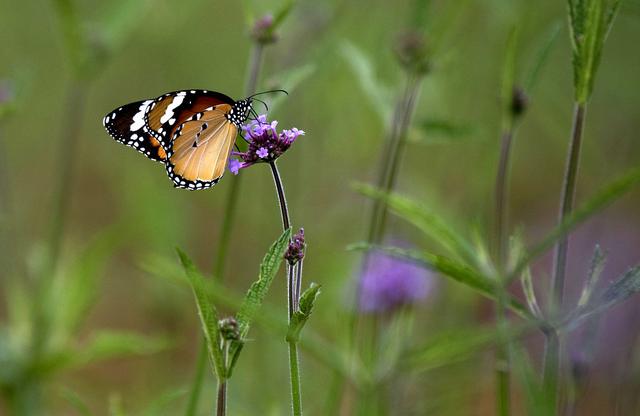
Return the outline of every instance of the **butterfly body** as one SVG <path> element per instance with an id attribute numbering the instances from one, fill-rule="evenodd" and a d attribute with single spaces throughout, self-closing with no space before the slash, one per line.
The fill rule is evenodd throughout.
<path id="1" fill-rule="evenodd" d="M 103 123 L 108 133 L 117 141 L 134 148 L 149 158 L 164 164 L 168 175 L 176 187 L 194 190 L 208 188 L 216 184 L 223 175 L 240 126 L 245 122 L 250 111 L 252 102 L 250 98 L 236 101 L 221 93 L 204 90 L 185 90 L 168 93 L 151 100 L 145 100 L 131 103 L 114 110 L 104 117 Z"/>

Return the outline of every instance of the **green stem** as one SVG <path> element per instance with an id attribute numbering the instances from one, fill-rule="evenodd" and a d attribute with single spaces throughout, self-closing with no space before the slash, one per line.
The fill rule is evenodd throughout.
<path id="1" fill-rule="evenodd" d="M 494 241 L 495 258 L 501 282 L 503 282 L 506 267 L 507 249 L 507 202 L 510 152 L 514 134 L 512 121 L 502 134 L 500 155 L 496 177 L 495 198 Z M 507 328 L 506 307 L 506 288 L 502 283 L 495 286 L 500 293 L 497 293 L 496 316 L 500 335 L 503 339 L 497 348 L 495 368 L 496 382 L 496 394 L 497 414 L 501 416 L 508 416 L 510 412 L 510 361 Z"/>
<path id="2" fill-rule="evenodd" d="M 227 385 L 227 381 L 223 380 L 218 382 L 217 403 L 217 416 L 226 416 L 226 399 Z"/>
<path id="3" fill-rule="evenodd" d="M 241 175 L 237 175 L 231 178 L 229 193 L 225 205 L 221 232 L 216 252 L 213 276 L 222 281 L 224 273 L 229 245 L 237 211 L 237 206 L 240 194 L 241 180 Z M 257 43 L 252 48 L 250 61 L 245 88 L 245 95 L 248 96 L 256 92 L 257 84 L 262 64 L 264 52 L 264 45 Z"/>
<path id="4" fill-rule="evenodd" d="M 302 416 L 301 392 L 298 362 L 298 356 L 297 343 L 293 342 L 289 342 L 289 360 L 290 372 L 291 386 L 292 404 L 293 416 Z"/>
<path id="5" fill-rule="evenodd" d="M 558 223 L 560 224 L 572 213 L 574 206 L 577 179 L 584 124 L 586 113 L 586 103 L 575 103 L 572 132 L 565 172 L 562 191 L 560 211 Z M 559 394 L 559 370 L 561 353 L 559 334 L 553 329 L 545 331 L 545 349 L 543 382 L 547 393 L 553 399 L 552 403 L 554 410 L 558 408 Z M 564 235 L 557 243 L 555 253 L 555 264 L 551 290 L 551 304 L 553 315 L 562 310 L 564 293 L 564 283 L 567 263 L 568 241 L 568 236 Z"/>
<path id="6" fill-rule="evenodd" d="M 230 187 L 225 204 L 224 213 L 222 220 L 221 232 L 217 246 L 213 271 L 213 277 L 222 282 L 224 274 L 232 232 L 235 221 L 241 186 L 241 175 L 230 177 Z M 200 349 L 197 361 L 194 379 L 192 385 L 186 412 L 186 416 L 194 416 L 196 413 L 201 393 L 205 372 L 204 370 L 207 364 L 207 351 L 206 342 L 203 337 L 202 341 L 203 345 Z M 248 96 L 255 93 L 262 65 L 264 53 L 264 45 L 260 43 L 254 43 L 250 55 L 250 59 L 245 86 L 245 95 Z M 226 381 L 223 393 L 226 394 Z M 220 401 L 220 390 L 218 393 L 218 401 Z M 226 405 L 226 396 L 224 398 L 223 397 Z"/>
<path id="7" fill-rule="evenodd" d="M 288 341 L 290 378 L 293 416 L 302 416 L 301 389 L 299 371 L 297 341 Z M 288 319 L 290 325 L 291 319 L 298 307 L 298 301 L 295 288 L 300 286 L 301 273 L 295 272 L 302 266 L 299 261 L 296 265 L 287 264 L 287 268 Z M 269 162 L 278 198 L 282 221 L 283 229 L 285 231 L 289 229 L 291 225 L 287 202 L 283 184 L 275 161 L 270 163 Z"/>

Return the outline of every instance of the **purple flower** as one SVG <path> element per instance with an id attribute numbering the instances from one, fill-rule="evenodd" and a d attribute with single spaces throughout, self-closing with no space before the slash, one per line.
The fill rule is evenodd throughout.
<path id="1" fill-rule="evenodd" d="M 278 121 L 274 121 L 268 122 L 265 114 L 259 116 L 242 127 L 246 139 L 248 143 L 248 148 L 246 152 L 232 152 L 232 155 L 239 157 L 240 160 L 233 159 L 230 161 L 229 168 L 234 175 L 239 170 L 260 162 L 265 162 L 269 163 L 274 161 L 288 150 L 298 137 L 304 135 L 305 132 L 296 128 L 289 129 L 285 129 L 280 132 L 277 131 Z"/>
<path id="2" fill-rule="evenodd" d="M 284 258 L 292 265 L 296 264 L 304 258 L 306 244 L 304 236 L 304 229 L 300 227 L 300 230 L 295 234 L 294 234 L 286 252 L 285 253 Z"/>
<path id="3" fill-rule="evenodd" d="M 267 14 L 262 17 L 256 20 L 251 31 L 251 35 L 254 40 L 259 43 L 265 44 L 272 43 L 276 41 L 278 37 L 274 30 L 275 29 L 274 24 L 275 21 L 273 15 Z"/>
<path id="4" fill-rule="evenodd" d="M 228 165 L 229 170 L 232 174 L 237 175 L 241 166 L 241 163 L 236 159 L 230 159 L 229 162 L 229 167 Z"/>
<path id="5" fill-rule="evenodd" d="M 368 258 L 365 269 L 360 277 L 359 308 L 362 312 L 377 313 L 391 311 L 405 305 L 416 303 L 426 298 L 436 283 L 431 272 L 411 261 L 391 256 L 379 251 L 373 251 L 368 254 Z"/>

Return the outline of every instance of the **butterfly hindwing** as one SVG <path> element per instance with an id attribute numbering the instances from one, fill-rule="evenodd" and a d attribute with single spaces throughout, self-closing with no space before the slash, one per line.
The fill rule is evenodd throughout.
<path id="1" fill-rule="evenodd" d="M 154 137 L 148 133 L 144 123 L 144 115 L 152 100 L 145 100 L 128 104 L 118 108 L 106 115 L 103 119 L 103 124 L 109 134 L 117 141 L 121 143 L 134 148 L 147 157 L 153 160 L 164 162 L 166 158 L 166 153 L 160 142 Z"/>
<path id="2" fill-rule="evenodd" d="M 194 114 L 177 128 L 171 139 L 171 149 L 168 153 L 166 165 L 168 175 L 173 181 L 176 187 L 191 189 L 204 189 L 215 185 L 224 174 L 237 132 L 237 126 L 227 120 L 226 115 L 232 107 L 226 104 L 222 104 L 201 113 Z"/>

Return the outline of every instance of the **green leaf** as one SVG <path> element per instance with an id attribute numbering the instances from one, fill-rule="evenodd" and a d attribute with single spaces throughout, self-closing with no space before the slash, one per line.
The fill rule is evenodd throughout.
<path id="1" fill-rule="evenodd" d="M 83 347 L 69 347 L 49 353 L 38 362 L 34 370 L 43 375 L 54 373 L 63 369 L 79 368 L 94 363 L 116 358 L 154 354 L 170 348 L 172 345 L 166 337 L 148 336 L 130 332 L 100 330 L 95 332 Z"/>
<path id="2" fill-rule="evenodd" d="M 451 144 L 458 143 L 465 139 L 469 138 L 477 129 L 468 124 L 442 119 L 429 118 L 419 122 L 417 126 L 411 127 L 409 133 L 408 140 L 413 143 L 425 145 L 432 145 Z"/>
<path id="3" fill-rule="evenodd" d="M 103 4 L 107 8 L 100 15 L 100 19 L 97 23 L 98 28 L 101 30 L 103 39 L 109 49 L 116 50 L 120 48 L 132 31 L 139 27 L 139 23 L 143 20 L 143 15 L 150 5 L 149 0 L 112 0 Z"/>
<path id="4" fill-rule="evenodd" d="M 236 316 L 240 337 L 240 341 L 232 341 L 230 346 L 229 353 L 230 357 L 232 357 L 230 371 L 237 358 L 237 356 L 248 333 L 251 323 L 261 306 L 274 278 L 278 271 L 283 260 L 284 255 L 288 247 L 291 236 L 291 229 L 287 229 L 272 245 L 265 256 L 260 266 L 260 270 L 258 280 L 253 283 L 248 291 Z"/>
<path id="5" fill-rule="evenodd" d="M 589 302 L 604 268 L 606 258 L 598 245 L 596 245 L 592 259 L 591 264 L 584 287 L 578 302 L 578 308 L 585 307 Z"/>
<path id="6" fill-rule="evenodd" d="M 406 259 L 420 263 L 458 282 L 463 284 L 490 299 L 496 300 L 497 287 L 494 280 L 475 270 L 466 265 L 447 257 L 422 251 L 413 250 L 409 250 L 393 247 L 382 247 L 364 243 L 360 243 L 348 247 L 352 249 L 366 250 L 377 249 L 382 250 L 390 255 Z M 530 314 L 526 307 L 510 295 L 507 304 L 508 307 L 523 317 L 535 321 L 535 317 Z"/>
<path id="7" fill-rule="evenodd" d="M 114 393 L 109 395 L 108 401 L 109 407 L 109 416 L 127 416 L 123 406 L 121 394 Z"/>
<path id="8" fill-rule="evenodd" d="M 466 360 L 478 353 L 494 345 L 499 338 L 498 329 L 492 326 L 487 327 L 459 329 L 452 330 L 440 333 L 432 337 L 427 343 L 408 352 L 402 366 L 410 371 L 419 372 L 424 372 L 449 365 Z"/>
<path id="9" fill-rule="evenodd" d="M 548 30 L 546 35 L 542 40 L 537 52 L 533 54 L 533 59 L 530 65 L 529 70 L 524 82 L 525 91 L 526 90 L 530 95 L 539 80 L 542 69 L 547 62 L 551 51 L 556 43 L 560 33 L 562 26 L 559 22 L 553 22 Z"/>
<path id="10" fill-rule="evenodd" d="M 472 245 L 447 224 L 438 216 L 429 211 L 426 207 L 419 204 L 407 198 L 394 193 L 387 194 L 372 186 L 358 183 L 353 185 L 353 188 L 360 193 L 374 199 L 383 200 L 391 210 L 397 215 L 415 226 L 421 231 L 430 239 L 445 249 L 450 254 L 454 256 L 465 260 L 471 263 L 476 263 L 475 253 Z"/>
<path id="11" fill-rule="evenodd" d="M 177 251 L 184 268 L 195 298 L 198 311 L 212 366 L 218 380 L 225 380 L 227 376 L 222 352 L 220 346 L 220 338 L 218 328 L 217 312 L 206 291 L 204 279 L 192 262 L 185 253 L 178 248 Z"/>
<path id="12" fill-rule="evenodd" d="M 361 89 L 369 100 L 372 108 L 379 117 L 380 121 L 387 129 L 390 124 L 393 106 L 388 104 L 394 102 L 390 88 L 384 85 L 382 81 L 377 78 L 373 70 L 374 66 L 368 55 L 361 49 L 349 41 L 344 41 L 340 46 L 340 52 L 351 68 Z M 381 103 L 387 103 L 387 105 L 381 105 Z"/>
<path id="13" fill-rule="evenodd" d="M 79 394 L 69 388 L 63 387 L 60 392 L 60 394 L 75 410 L 79 415 L 84 416 L 92 416 L 93 414 L 89 407 Z"/>
<path id="14" fill-rule="evenodd" d="M 251 285 L 237 314 L 237 319 L 241 338 L 245 338 L 249 330 L 250 324 L 256 313 L 261 306 L 273 280 L 279 269 L 290 240 L 291 234 L 291 229 L 288 229 L 274 242 L 261 262 L 258 280 Z"/>
<path id="15" fill-rule="evenodd" d="M 173 388 L 161 394 L 156 398 L 148 404 L 143 412 L 141 412 L 143 416 L 151 416 L 166 415 L 171 413 L 168 410 L 169 404 L 183 397 L 187 393 L 187 389 L 183 388 Z"/>
<path id="16" fill-rule="evenodd" d="M 297 343 L 300 338 L 300 333 L 310 316 L 316 299 L 320 292 L 319 291 L 321 286 L 314 283 L 311 283 L 310 287 L 306 289 L 300 297 L 299 310 L 294 312 L 294 313 L 291 317 L 286 338 L 287 342 L 292 343 Z"/>
<path id="17" fill-rule="evenodd" d="M 539 319 L 542 320 L 544 316 L 538 304 L 534 289 L 532 280 L 531 271 L 528 266 L 523 272 L 521 278 L 521 284 L 529 309 L 534 316 Z"/>
<path id="18" fill-rule="evenodd" d="M 96 237 L 81 253 L 76 255 L 74 263 L 67 269 L 60 272 L 55 278 L 46 299 L 46 315 L 50 321 L 51 331 L 49 343 L 55 348 L 65 345 L 86 319 L 91 309 L 98 298 L 102 273 L 108 259 L 113 252 L 120 238 L 115 229 Z"/>
<path id="19" fill-rule="evenodd" d="M 523 389 L 526 398 L 525 402 L 528 416 L 546 416 L 555 414 L 555 409 L 553 409 L 553 401 L 548 396 L 531 362 L 529 355 L 525 349 L 511 343 L 510 353 L 512 358 L 511 360 L 513 371 Z"/>
<path id="20" fill-rule="evenodd" d="M 302 82 L 308 78 L 315 72 L 316 68 L 315 64 L 307 64 L 289 69 L 272 77 L 265 83 L 268 90 L 277 89 L 284 89 L 290 93 L 296 89 Z M 269 110 L 272 114 L 285 100 L 286 96 L 282 94 L 278 94 L 273 96 L 273 97 L 269 103 Z"/>
<path id="21" fill-rule="evenodd" d="M 528 250 L 528 253 L 521 258 L 511 273 L 508 280 L 515 278 L 521 274 L 524 268 L 554 245 L 560 239 L 567 235 L 578 226 L 591 217 L 631 190 L 636 185 L 640 182 L 640 168 L 634 168 L 602 189 L 572 213 L 540 242 Z"/>

